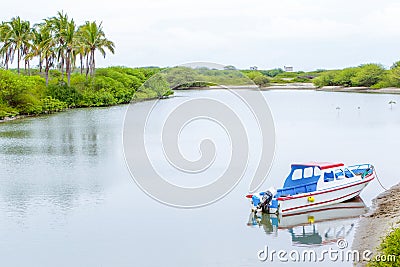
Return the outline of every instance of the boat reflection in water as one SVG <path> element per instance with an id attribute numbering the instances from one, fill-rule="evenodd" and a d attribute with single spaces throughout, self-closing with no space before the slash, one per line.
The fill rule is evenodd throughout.
<path id="1" fill-rule="evenodd" d="M 271 235 L 278 236 L 278 230 L 288 230 L 292 238 L 292 244 L 296 246 L 313 246 L 324 245 L 337 242 L 338 239 L 345 239 L 351 232 L 354 228 L 354 221 L 347 219 L 355 218 L 367 212 L 368 209 L 360 196 L 348 201 L 320 208 L 315 210 L 287 215 L 281 215 L 262 213 L 251 213 L 247 225 L 263 227 L 266 234 Z"/>

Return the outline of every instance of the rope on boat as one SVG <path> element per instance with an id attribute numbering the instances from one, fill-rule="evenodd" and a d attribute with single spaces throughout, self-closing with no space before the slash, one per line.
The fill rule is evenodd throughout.
<path id="1" fill-rule="evenodd" d="M 386 191 L 388 190 L 388 189 L 384 187 L 380 180 L 376 171 L 377 170 L 374 170 L 375 172 L 376 177 L 378 182 L 382 188 Z"/>

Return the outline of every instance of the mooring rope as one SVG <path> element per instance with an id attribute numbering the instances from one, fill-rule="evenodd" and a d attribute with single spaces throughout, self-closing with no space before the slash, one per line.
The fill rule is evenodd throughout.
<path id="1" fill-rule="evenodd" d="M 378 175 L 375 169 L 374 169 L 377 180 L 381 187 L 386 191 L 388 190 L 388 189 L 384 187 L 380 180 Z"/>

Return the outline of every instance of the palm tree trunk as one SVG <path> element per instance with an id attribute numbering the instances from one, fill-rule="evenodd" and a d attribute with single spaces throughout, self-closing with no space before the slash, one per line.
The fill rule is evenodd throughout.
<path id="1" fill-rule="evenodd" d="M 47 68 L 45 71 L 46 85 L 47 87 L 49 83 L 49 71 Z"/>
<path id="2" fill-rule="evenodd" d="M 66 69 L 67 77 L 68 87 L 70 84 L 71 68 L 70 56 L 70 52 L 68 51 L 67 51 L 66 58 Z"/>
<path id="3" fill-rule="evenodd" d="M 46 86 L 48 86 L 49 80 L 49 60 L 47 56 L 45 59 L 46 63 L 45 64 L 45 74 L 46 82 Z"/>
<path id="4" fill-rule="evenodd" d="M 20 49 L 18 49 L 17 54 L 17 66 L 18 74 L 20 74 Z"/>
<path id="5" fill-rule="evenodd" d="M 41 61 L 43 61 L 41 52 L 39 55 L 39 72 L 42 73 L 42 66 L 43 62 Z"/>
<path id="6" fill-rule="evenodd" d="M 91 76 L 93 77 L 95 70 L 95 59 L 94 54 L 95 50 L 93 48 L 91 51 L 91 63 L 92 61 L 91 66 Z"/>
<path id="7" fill-rule="evenodd" d="M 28 69 L 29 67 L 28 65 L 28 61 L 26 57 L 27 53 L 27 47 L 24 47 L 23 51 L 22 56 L 26 56 L 24 58 L 24 67 L 25 75 L 29 74 L 28 73 Z"/>
<path id="8" fill-rule="evenodd" d="M 80 54 L 80 73 L 82 76 L 83 72 L 83 56 L 84 55 Z"/>
<path id="9" fill-rule="evenodd" d="M 89 73 L 89 53 L 87 53 L 86 58 L 86 81 Z"/>
<path id="10" fill-rule="evenodd" d="M 9 51 L 6 51 L 5 64 L 5 69 L 8 70 L 8 65 L 9 57 L 8 54 L 9 56 L 8 52 Z"/>
<path id="11" fill-rule="evenodd" d="M 63 81 L 64 75 L 64 56 L 62 56 L 61 59 L 61 64 L 60 68 L 61 72 L 61 78 Z"/>

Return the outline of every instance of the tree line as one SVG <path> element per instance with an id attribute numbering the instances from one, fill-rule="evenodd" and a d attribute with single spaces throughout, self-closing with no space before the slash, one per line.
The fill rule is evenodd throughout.
<path id="1" fill-rule="evenodd" d="M 18 74 L 20 73 L 21 63 L 24 63 L 25 74 L 30 75 L 31 69 L 31 61 L 36 58 L 38 59 L 38 68 L 40 73 L 44 72 L 47 86 L 49 82 L 49 73 L 51 68 L 57 68 L 61 73 L 61 80 L 66 73 L 68 85 L 70 85 L 71 79 L 71 74 L 79 61 L 81 74 L 85 73 L 86 77 L 93 76 L 96 68 L 95 59 L 95 52 L 99 51 L 105 58 L 107 50 L 114 54 L 115 48 L 115 44 L 107 38 L 103 30 L 102 23 L 86 21 L 85 24 L 78 26 L 73 19 L 70 19 L 67 14 L 61 11 L 55 16 L 44 19 L 42 22 L 32 25 L 29 21 L 23 20 L 18 16 L 0 24 L 0 62 L 3 68 L 8 69 L 10 64 L 16 61 Z"/>
<path id="2" fill-rule="evenodd" d="M 351 67 L 338 70 L 330 70 L 322 72 L 315 78 L 311 81 L 318 87 L 329 86 L 358 87 L 369 87 L 374 89 L 390 87 L 400 87 L 400 62 L 395 62 L 389 69 L 385 69 L 381 64 L 364 64 L 357 67 Z"/>

